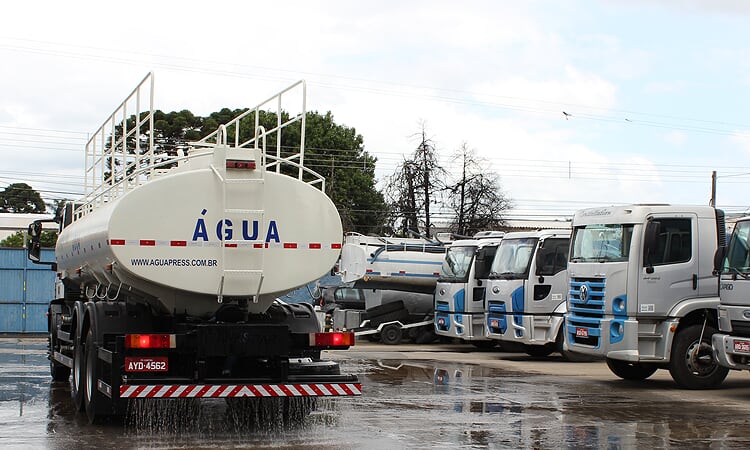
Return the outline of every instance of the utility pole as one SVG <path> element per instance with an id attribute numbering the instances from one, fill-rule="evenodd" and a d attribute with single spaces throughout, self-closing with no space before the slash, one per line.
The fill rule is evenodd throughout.
<path id="1" fill-rule="evenodd" d="M 715 207 L 716 207 L 716 183 L 717 175 L 716 171 L 712 171 L 712 176 L 711 193 L 710 206 Z"/>

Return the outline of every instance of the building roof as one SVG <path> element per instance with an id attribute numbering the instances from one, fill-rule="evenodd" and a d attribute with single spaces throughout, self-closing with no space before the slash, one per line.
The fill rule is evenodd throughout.
<path id="1" fill-rule="evenodd" d="M 0 240 L 12 235 L 18 231 L 26 230 L 31 223 L 36 220 L 54 219 L 54 215 L 50 214 L 32 214 L 0 213 Z M 55 223 L 51 222 L 49 223 L 43 223 L 43 230 L 56 230 L 60 227 Z"/>

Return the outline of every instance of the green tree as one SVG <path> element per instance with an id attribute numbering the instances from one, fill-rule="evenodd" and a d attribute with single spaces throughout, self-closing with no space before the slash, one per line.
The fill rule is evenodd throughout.
<path id="1" fill-rule="evenodd" d="M 25 231 L 17 231 L 17 232 L 0 241 L 0 247 L 22 248 L 24 245 L 24 239 Z M 40 236 L 40 243 L 42 248 L 54 248 L 56 244 L 58 233 L 55 231 L 43 231 Z"/>
<path id="2" fill-rule="evenodd" d="M 353 128 L 338 124 L 330 111 L 324 114 L 309 111 L 306 116 L 306 125 L 304 165 L 326 178 L 326 192 L 339 210 L 345 231 L 354 231 L 364 233 L 380 233 L 386 218 L 386 204 L 383 196 L 375 187 L 376 182 L 374 173 L 376 158 L 368 154 L 364 149 L 363 137 Z M 217 130 L 218 126 L 226 123 L 249 110 L 224 108 L 205 117 L 196 116 L 187 110 L 165 113 L 161 111 L 154 111 L 154 141 L 155 151 L 175 155 L 181 149 L 186 149 L 190 141 L 195 141 Z M 281 157 L 288 158 L 299 153 L 299 147 L 301 126 L 299 121 L 284 128 L 279 148 Z M 251 112 L 240 120 L 239 143 L 245 143 L 255 136 L 255 112 Z M 260 110 L 257 122 L 267 130 L 273 130 L 278 126 L 279 117 L 276 113 Z M 265 142 L 268 149 L 276 149 L 278 135 L 270 132 Z M 148 129 L 136 134 L 142 141 L 140 147 L 145 151 L 148 147 Z M 228 140 L 233 141 L 235 137 L 235 125 L 227 127 Z M 135 115 L 126 122 L 129 130 L 136 126 Z M 290 121 L 290 115 L 282 110 L 281 122 Z M 284 169 L 288 175 L 298 176 L 292 169 Z M 135 148 L 134 142 L 128 142 L 128 148 Z M 122 134 L 122 126 L 115 132 Z"/>
<path id="3" fill-rule="evenodd" d="M 0 192 L 0 212 L 5 213 L 44 213 L 46 209 L 44 202 L 39 193 L 26 183 L 13 183 L 6 187 L 3 192 Z"/>

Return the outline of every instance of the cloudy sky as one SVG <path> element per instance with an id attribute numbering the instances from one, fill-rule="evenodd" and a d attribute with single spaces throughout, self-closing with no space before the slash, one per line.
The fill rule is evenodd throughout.
<path id="1" fill-rule="evenodd" d="M 308 109 L 332 112 L 337 122 L 355 128 L 364 138 L 366 150 L 378 158 L 377 174 L 384 179 L 416 145 L 421 123 L 438 149 L 445 167 L 451 168 L 451 154 L 464 143 L 486 160 L 486 170 L 500 173 L 503 190 L 515 201 L 514 216 L 569 214 L 579 208 L 606 204 L 655 202 L 708 204 L 713 170 L 718 171 L 717 205 L 733 212 L 750 209 L 750 29 L 750 2 L 743 0 L 449 1 L 263 1 L 161 2 L 132 0 L 127 2 L 5 2 L 0 24 L 0 188 L 23 180 L 49 198 L 73 198 L 82 191 L 83 147 L 86 139 L 150 70 L 155 72 L 155 107 L 167 111 L 187 109 L 202 116 L 223 107 L 250 107 L 298 79 L 308 80 Z"/>

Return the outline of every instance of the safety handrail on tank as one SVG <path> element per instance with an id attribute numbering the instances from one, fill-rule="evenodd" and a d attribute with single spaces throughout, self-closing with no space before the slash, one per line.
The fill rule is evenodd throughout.
<path id="1" fill-rule="evenodd" d="M 150 180 L 156 173 L 160 174 L 184 161 L 210 155 L 217 144 L 224 142 L 234 147 L 258 149 L 259 142 L 263 141 L 261 163 L 266 170 L 272 169 L 281 174 L 282 165 L 291 169 L 299 180 L 325 191 L 325 180 L 323 176 L 304 166 L 304 151 L 306 112 L 306 85 L 304 80 L 297 82 L 219 127 L 199 141 L 189 143 L 183 148 L 178 148 L 175 155 L 157 151 L 154 141 L 154 73 L 149 73 L 91 137 L 86 145 L 85 196 L 75 211 L 73 220 L 77 220 L 107 203 Z M 289 155 L 282 156 L 282 129 L 300 123 L 299 151 Z M 282 96 L 291 94 L 300 90 L 301 111 L 283 121 Z M 261 111 L 267 114 L 273 105 L 276 111 L 276 125 L 266 131 L 260 124 Z M 254 116 L 253 137 L 241 142 L 240 131 L 243 119 L 248 120 L 250 115 Z M 276 135 L 275 151 L 266 151 L 265 140 L 271 135 Z"/>

